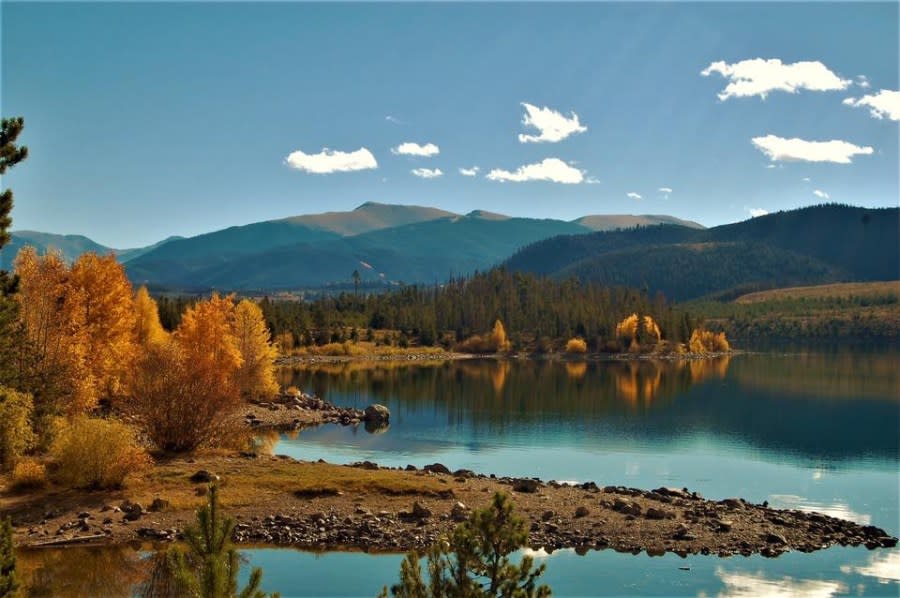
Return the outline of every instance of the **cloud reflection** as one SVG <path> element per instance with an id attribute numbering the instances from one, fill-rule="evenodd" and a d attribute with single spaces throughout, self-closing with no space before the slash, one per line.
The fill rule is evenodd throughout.
<path id="1" fill-rule="evenodd" d="M 797 580 L 790 577 L 784 577 L 780 579 L 767 579 L 762 572 L 751 573 L 728 572 L 720 568 L 716 568 L 716 575 L 726 586 L 724 591 L 719 596 L 758 598 L 829 598 L 840 593 L 845 593 L 849 590 L 846 585 L 838 581 L 806 580 Z"/>
<path id="2" fill-rule="evenodd" d="M 869 525 L 871 522 L 871 515 L 855 512 L 845 503 L 838 502 L 834 503 L 825 503 L 814 501 L 798 495 L 778 494 L 769 495 L 769 500 L 773 507 L 780 508 L 796 509 L 806 512 L 815 512 L 841 519 L 849 520 L 864 525 Z"/>
<path id="3" fill-rule="evenodd" d="M 854 572 L 862 575 L 875 578 L 881 584 L 896 583 L 900 583 L 900 551 L 893 551 L 886 554 L 882 553 L 872 555 L 868 565 L 862 566 L 856 566 L 844 565 L 840 567 L 841 572 L 845 574 L 849 574 Z"/>

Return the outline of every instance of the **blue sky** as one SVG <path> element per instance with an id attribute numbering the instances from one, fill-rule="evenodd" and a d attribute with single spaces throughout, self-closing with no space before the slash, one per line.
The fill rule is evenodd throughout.
<path id="1" fill-rule="evenodd" d="M 428 205 L 463 213 L 477 208 L 521 216 L 571 219 L 585 214 L 665 213 L 711 225 L 746 219 L 752 211 L 788 209 L 829 200 L 867 206 L 898 205 L 898 3 L 411 4 L 45 3 L 0 3 L 2 23 L 2 114 L 25 116 L 30 158 L 3 177 L 15 193 L 14 228 L 81 234 L 117 248 L 148 244 L 172 234 L 191 235 L 238 224 L 321 211 L 351 209 L 366 201 Z M 459 173 L 477 166 L 475 177 Z"/>

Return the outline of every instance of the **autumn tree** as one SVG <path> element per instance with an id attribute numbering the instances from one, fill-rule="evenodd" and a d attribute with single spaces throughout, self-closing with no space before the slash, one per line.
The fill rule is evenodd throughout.
<path id="1" fill-rule="evenodd" d="M 78 318 L 84 328 L 79 337 L 84 344 L 85 367 L 91 403 L 95 404 L 99 400 L 111 400 L 125 395 L 127 380 L 132 370 L 137 348 L 135 340 L 136 320 L 132 287 L 125 274 L 124 268 L 118 263 L 113 255 L 99 256 L 93 252 L 83 254 L 76 260 L 71 269 L 69 293 L 82 302 L 76 307 L 82 312 Z"/>
<path id="2" fill-rule="evenodd" d="M 274 361 L 278 352 L 271 342 L 271 337 L 259 306 L 254 302 L 244 299 L 238 303 L 234 310 L 232 329 L 243 362 L 237 372 L 238 385 L 242 396 L 250 398 L 268 397 L 278 393 L 278 385 L 275 380 Z"/>
<path id="3" fill-rule="evenodd" d="M 233 331 L 234 321 L 234 307 L 230 297 L 220 297 L 214 294 L 210 299 L 196 303 L 185 312 L 177 329 L 169 340 L 146 347 L 134 372 L 133 397 L 128 406 L 153 442 L 162 449 L 175 452 L 191 451 L 203 443 L 214 443 L 236 425 L 234 414 L 240 403 L 239 370 L 243 362 Z"/>
<path id="4" fill-rule="evenodd" d="M 407 598 L 449 598 L 456 597 L 479 598 L 502 597 L 536 598 L 551 596 L 550 587 L 536 584 L 545 569 L 544 564 L 533 569 L 533 559 L 526 555 L 517 566 L 510 561 L 509 554 L 525 546 L 528 536 L 527 526 L 524 520 L 513 513 L 513 507 L 508 495 L 496 493 L 487 508 L 474 511 L 467 521 L 458 526 L 449 537 L 431 547 L 427 553 L 428 583 L 424 582 L 417 556 L 413 553 L 407 556 L 401 566 L 401 581 L 390 589 L 393 596 Z M 387 587 L 380 594 L 387 597 Z"/>
<path id="5" fill-rule="evenodd" d="M 35 440 L 31 420 L 33 412 L 32 397 L 28 394 L 0 386 L 0 470 L 12 468 L 23 454 L 33 446 Z"/>
<path id="6" fill-rule="evenodd" d="M 565 348 L 566 353 L 577 354 L 583 354 L 587 352 L 587 344 L 585 340 L 581 338 L 572 338 L 567 341 Z"/>
<path id="7" fill-rule="evenodd" d="M 146 347 L 150 345 L 165 342 L 167 338 L 167 334 L 161 324 L 157 305 L 145 286 L 141 286 L 137 291 L 134 298 L 135 330 L 135 339 L 138 347 Z"/>
<path id="8" fill-rule="evenodd" d="M 724 332 L 716 333 L 702 329 L 695 329 L 692 333 L 688 344 L 690 352 L 701 354 L 709 352 L 726 352 L 730 351 L 730 345 L 727 340 Z"/>
<path id="9" fill-rule="evenodd" d="M 510 350 L 511 344 L 507 337 L 505 329 L 501 321 L 498 318 L 494 323 L 492 331 L 489 337 L 489 343 L 496 352 L 505 352 Z"/>
<path id="10" fill-rule="evenodd" d="M 69 269 L 58 252 L 52 251 L 40 257 L 34 247 L 24 247 L 14 261 L 15 271 L 19 279 L 18 291 L 15 296 L 18 304 L 18 316 L 28 348 L 27 360 L 18 367 L 26 371 L 27 387 L 33 393 L 38 410 L 41 414 L 74 413 L 82 410 L 91 404 L 90 387 L 86 365 L 86 350 L 83 303 L 79 289 L 73 289 L 70 283 Z"/>

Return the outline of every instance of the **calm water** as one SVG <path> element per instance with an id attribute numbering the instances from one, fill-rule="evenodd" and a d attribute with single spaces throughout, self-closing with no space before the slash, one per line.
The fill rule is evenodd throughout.
<path id="1" fill-rule="evenodd" d="M 358 428 L 326 426 L 271 440 L 277 453 L 341 463 L 368 459 L 387 466 L 441 462 L 450 467 L 502 474 L 647 487 L 686 486 L 711 498 L 739 496 L 777 506 L 815 510 L 900 532 L 898 455 L 900 420 L 900 354 L 885 351 L 862 353 L 807 353 L 743 355 L 712 362 L 668 364 L 640 363 L 551 363 L 475 361 L 411 366 L 393 364 L 372 369 L 359 363 L 281 372 L 282 379 L 339 405 L 363 407 L 377 401 L 392 411 L 390 428 L 375 435 Z M 538 557 L 548 559 L 547 581 L 559 596 L 626 595 L 715 595 L 764 596 L 898 595 L 900 591 L 900 551 L 834 548 L 811 554 L 789 554 L 777 559 L 624 555 L 606 551 L 580 556 L 568 550 Z M 396 580 L 400 556 L 351 553 L 310 554 L 292 550 L 260 549 L 245 551 L 248 562 L 264 568 L 265 587 L 288 596 L 372 596 L 385 584 Z M 64 581 L 74 588 L 70 595 L 97 594 L 82 586 L 87 578 L 117 589 L 109 595 L 127 595 L 142 565 L 138 553 L 125 547 L 111 551 L 43 551 L 26 555 L 40 595 L 66 595 Z"/>

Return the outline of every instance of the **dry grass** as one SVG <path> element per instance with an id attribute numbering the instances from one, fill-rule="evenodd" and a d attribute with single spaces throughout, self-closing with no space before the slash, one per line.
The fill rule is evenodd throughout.
<path id="1" fill-rule="evenodd" d="M 755 303 L 776 300 L 807 298 L 846 298 L 850 296 L 859 297 L 874 297 L 888 295 L 900 296 L 900 281 L 888 281 L 886 282 L 874 282 L 844 283 L 776 289 L 746 294 L 735 299 L 735 303 Z"/>

